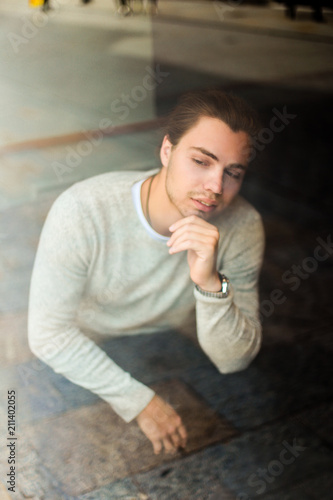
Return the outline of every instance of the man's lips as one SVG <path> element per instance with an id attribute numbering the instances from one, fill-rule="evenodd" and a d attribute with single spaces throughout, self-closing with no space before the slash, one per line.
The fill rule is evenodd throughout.
<path id="1" fill-rule="evenodd" d="M 206 212 L 210 212 L 214 210 L 216 208 L 217 204 L 218 203 L 214 200 L 204 198 L 198 199 L 191 198 L 197 208 L 199 208 L 199 210 Z"/>

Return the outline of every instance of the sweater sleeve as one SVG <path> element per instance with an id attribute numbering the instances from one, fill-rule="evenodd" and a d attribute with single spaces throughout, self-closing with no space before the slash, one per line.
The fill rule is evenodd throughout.
<path id="1" fill-rule="evenodd" d="M 244 224 L 234 231 L 223 258 L 219 258 L 218 272 L 226 275 L 230 282 L 230 292 L 227 298 L 218 298 L 205 296 L 195 289 L 197 329 L 198 340 L 203 350 L 222 374 L 230 373 L 246 369 L 258 352 L 261 344 L 261 327 L 259 317 L 258 278 L 262 263 L 264 248 L 264 232 L 261 217 L 257 214 L 251 223 Z"/>
<path id="2" fill-rule="evenodd" d="M 30 289 L 28 327 L 29 344 L 33 353 L 56 371 L 75 383 L 95 393 L 110 404 L 116 413 L 127 422 L 135 418 L 147 405 L 155 394 L 152 390 L 133 378 L 123 370 L 99 347 L 80 331 L 77 322 L 77 313 L 86 282 L 93 251 L 93 237 L 91 229 L 88 225 L 88 219 L 79 207 L 69 189 L 57 199 L 49 213 L 42 232 L 33 271 Z"/>

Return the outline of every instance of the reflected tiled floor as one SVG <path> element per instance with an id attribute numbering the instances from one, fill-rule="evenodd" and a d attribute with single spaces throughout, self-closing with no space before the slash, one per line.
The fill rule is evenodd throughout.
<path id="1" fill-rule="evenodd" d="M 33 423 L 21 428 L 24 436 L 30 440 L 46 468 L 50 470 L 64 492 L 69 495 L 76 496 L 100 488 L 104 485 L 159 466 L 180 459 L 180 453 L 173 457 L 153 454 L 151 445 L 141 432 L 136 423 L 125 424 L 110 408 L 106 403 L 100 402 L 95 404 L 64 412 L 56 416 L 40 420 L 38 426 Z M 153 385 L 152 388 L 179 411 L 189 432 L 188 444 L 185 454 L 190 454 L 218 442 L 228 442 L 237 433 L 227 421 L 218 415 L 179 381 L 174 380 Z"/>

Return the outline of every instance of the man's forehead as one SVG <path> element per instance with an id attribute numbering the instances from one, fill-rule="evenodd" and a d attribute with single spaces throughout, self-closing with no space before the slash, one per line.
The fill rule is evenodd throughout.
<path id="1" fill-rule="evenodd" d="M 202 141 L 208 141 L 212 138 L 223 141 L 229 136 L 237 136 L 237 140 L 244 142 L 244 144 L 249 142 L 250 138 L 247 132 L 240 130 L 236 132 L 231 129 L 228 124 L 221 120 L 217 118 L 207 117 L 201 117 L 182 137 L 180 140 L 184 142 L 188 143 L 198 138 Z M 205 144 L 190 144 L 192 145 L 205 147 Z"/>

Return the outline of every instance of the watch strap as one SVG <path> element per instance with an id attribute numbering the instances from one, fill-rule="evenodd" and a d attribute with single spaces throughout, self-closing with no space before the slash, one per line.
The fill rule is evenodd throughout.
<path id="1" fill-rule="evenodd" d="M 195 285 L 196 290 L 206 297 L 223 298 L 224 298 L 228 297 L 230 288 L 229 279 L 224 275 L 220 273 L 218 273 L 221 283 L 221 290 L 217 292 L 211 292 L 203 290 L 197 285 Z"/>

